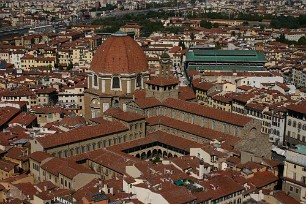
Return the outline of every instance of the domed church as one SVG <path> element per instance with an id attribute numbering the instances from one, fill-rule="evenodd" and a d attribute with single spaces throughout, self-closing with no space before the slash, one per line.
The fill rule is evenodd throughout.
<path id="1" fill-rule="evenodd" d="M 110 107 L 119 107 L 123 108 L 123 104 L 128 100 L 132 99 L 132 95 L 135 90 L 144 88 L 144 83 L 149 79 L 148 62 L 142 49 L 136 41 L 135 41 L 125 33 L 121 32 L 116 32 L 110 37 L 97 49 L 92 61 L 90 69 L 92 72 L 88 77 L 88 88 L 85 93 L 85 118 L 87 119 L 99 117 Z"/>

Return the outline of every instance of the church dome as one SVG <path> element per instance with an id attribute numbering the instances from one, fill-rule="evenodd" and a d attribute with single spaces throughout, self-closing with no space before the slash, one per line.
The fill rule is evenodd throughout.
<path id="1" fill-rule="evenodd" d="M 117 32 L 107 39 L 106 39 L 102 45 L 98 47 L 91 63 L 91 68 L 95 73 L 116 74 L 120 74 L 139 73 L 143 72 L 148 71 L 148 63 L 144 53 L 141 47 L 130 37 L 125 33 L 121 32 Z"/>

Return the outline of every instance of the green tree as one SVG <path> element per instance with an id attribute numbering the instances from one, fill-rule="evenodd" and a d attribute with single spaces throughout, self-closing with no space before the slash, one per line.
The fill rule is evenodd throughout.
<path id="1" fill-rule="evenodd" d="M 181 49 L 185 49 L 186 47 L 183 41 L 180 40 L 179 42 L 179 46 L 183 48 Z"/>
<path id="2" fill-rule="evenodd" d="M 247 21 L 245 21 L 241 24 L 244 26 L 248 26 L 249 24 L 249 22 Z"/>
<path id="3" fill-rule="evenodd" d="M 216 50 L 217 49 L 221 49 L 222 48 L 221 45 L 217 42 L 215 45 Z"/>
<path id="4" fill-rule="evenodd" d="M 292 16 L 284 16 L 282 15 L 275 18 L 271 21 L 271 27 L 274 28 L 285 28 L 294 29 L 299 28 L 301 27 L 298 18 L 296 18 Z"/>
<path id="5" fill-rule="evenodd" d="M 45 67 L 51 70 L 52 69 L 52 65 L 50 64 Z"/>
<path id="6" fill-rule="evenodd" d="M 211 28 L 213 27 L 212 23 L 206 20 L 202 20 L 200 23 L 200 26 L 206 28 L 210 29 Z"/>
<path id="7" fill-rule="evenodd" d="M 298 41 L 298 44 L 301 45 L 306 45 L 306 37 L 305 36 L 301 37 Z"/>
<path id="8" fill-rule="evenodd" d="M 213 26 L 213 28 L 219 28 L 219 24 L 218 23 L 214 23 Z"/>
<path id="9" fill-rule="evenodd" d="M 287 40 L 286 39 L 284 34 L 283 33 L 280 35 L 281 36 L 277 38 L 276 41 L 284 43 L 286 43 Z"/>
<path id="10" fill-rule="evenodd" d="M 71 70 L 73 68 L 73 64 L 70 62 L 67 67 L 68 70 Z"/>
<path id="11" fill-rule="evenodd" d="M 193 40 L 195 39 L 195 36 L 193 32 L 192 32 L 190 36 L 190 39 Z"/>

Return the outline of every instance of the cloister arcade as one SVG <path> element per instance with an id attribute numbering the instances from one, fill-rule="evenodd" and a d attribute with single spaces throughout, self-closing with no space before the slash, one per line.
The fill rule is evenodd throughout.
<path id="1" fill-rule="evenodd" d="M 158 142 L 155 142 L 147 144 L 138 146 L 123 150 L 123 152 L 124 152 L 133 156 L 141 159 L 144 160 L 155 158 L 157 157 L 162 158 L 179 157 L 185 155 L 189 155 L 189 152 L 185 150 L 179 149 L 175 147 L 165 144 Z"/>

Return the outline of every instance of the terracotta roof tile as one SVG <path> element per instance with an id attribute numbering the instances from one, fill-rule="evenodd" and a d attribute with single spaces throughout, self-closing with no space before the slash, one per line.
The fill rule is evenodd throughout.
<path id="1" fill-rule="evenodd" d="M 292 197 L 288 195 L 286 195 L 288 194 L 282 191 L 280 191 L 275 193 L 274 192 L 274 197 L 279 201 L 282 203 L 295 204 L 300 204 L 300 202 Z"/>
<path id="2" fill-rule="evenodd" d="M 91 138 L 100 137 L 106 135 L 113 134 L 117 132 L 120 132 L 128 130 L 126 126 L 119 122 L 115 121 L 108 121 L 104 120 L 102 124 L 94 126 L 90 126 L 80 127 L 67 132 L 50 135 L 44 136 L 46 137 L 37 138 L 37 141 L 46 149 L 71 143 L 72 143 L 84 140 Z"/>
<path id="3" fill-rule="evenodd" d="M 152 85 L 165 86 L 178 85 L 179 81 L 178 78 L 172 78 L 168 79 L 159 77 L 151 80 L 146 81 L 145 83 Z"/>
<path id="4" fill-rule="evenodd" d="M 60 174 L 61 174 L 66 177 L 72 179 L 76 176 L 81 173 L 85 173 L 94 174 L 96 173 L 94 172 L 88 168 L 80 164 L 75 163 L 75 162 L 68 159 L 57 158 L 55 157 L 47 161 L 42 165 L 41 164 L 41 168 L 57 176 Z"/>
<path id="5" fill-rule="evenodd" d="M 154 97 L 147 97 L 145 98 L 139 98 L 135 100 L 135 102 L 139 107 L 140 105 L 140 108 L 144 109 L 157 106 L 161 105 L 160 101 L 158 100 Z"/>
<path id="6" fill-rule="evenodd" d="M 188 86 L 184 87 L 181 87 L 180 85 L 179 90 L 179 94 L 178 98 L 182 100 L 192 100 L 196 98 L 196 96 L 192 88 Z"/>
<path id="7" fill-rule="evenodd" d="M 277 181 L 279 179 L 273 173 L 268 171 L 263 171 L 265 172 L 258 172 L 254 174 L 254 176 L 249 179 L 248 180 L 252 183 L 258 188 L 261 188 L 270 184 Z"/>
<path id="8" fill-rule="evenodd" d="M 176 120 L 168 117 L 162 116 L 158 116 L 154 117 L 148 118 L 146 120 L 149 124 L 150 125 L 156 125 L 160 124 L 169 127 L 180 130 L 184 132 L 190 133 L 212 141 L 213 140 L 224 141 L 229 144 L 233 145 L 240 140 L 238 139 L 240 138 L 227 134 L 225 134 L 221 132 L 209 129 L 209 128 L 202 127 L 198 125 L 188 123 Z"/>
<path id="9" fill-rule="evenodd" d="M 45 152 L 38 151 L 31 153 L 29 156 L 30 158 L 40 163 L 47 158 L 52 157 L 49 153 Z"/>
<path id="10" fill-rule="evenodd" d="M 27 150 L 28 152 L 27 148 L 13 147 L 12 148 L 8 150 L 7 154 L 4 156 L 7 158 L 11 158 L 16 160 L 23 161 L 21 162 L 28 160 Z"/>
<path id="11" fill-rule="evenodd" d="M 234 125 L 240 126 L 244 126 L 253 120 L 252 119 L 252 118 L 244 116 L 229 112 L 227 112 L 209 107 L 205 106 L 202 106 L 198 104 L 188 102 L 177 99 L 169 98 L 163 102 L 163 106 L 164 106 L 175 109 L 194 114 L 199 115 L 216 120 Z"/>
<path id="12" fill-rule="evenodd" d="M 104 112 L 104 116 L 105 115 L 111 116 L 117 119 L 129 122 L 134 121 L 140 120 L 144 120 L 146 118 L 143 115 L 132 112 L 124 112 L 119 108 L 111 108 Z"/>
<path id="13" fill-rule="evenodd" d="M 15 116 L 19 113 L 20 110 L 16 108 L 12 107 L 0 107 L 0 127 L 11 120 Z"/>
<path id="14" fill-rule="evenodd" d="M 143 51 L 140 47 L 131 37 L 127 36 L 112 36 L 103 42 L 104 43 L 97 49 L 95 54 L 91 63 L 91 70 L 97 73 L 110 73 L 114 74 L 131 73 L 139 73 L 143 72 L 148 71 L 148 63 Z"/>
<path id="15" fill-rule="evenodd" d="M 9 122 L 9 124 L 12 124 L 17 123 L 21 125 L 25 125 L 26 127 L 32 123 L 37 117 L 34 115 L 24 112 L 23 112 L 19 114 L 14 118 L 14 119 Z"/>

